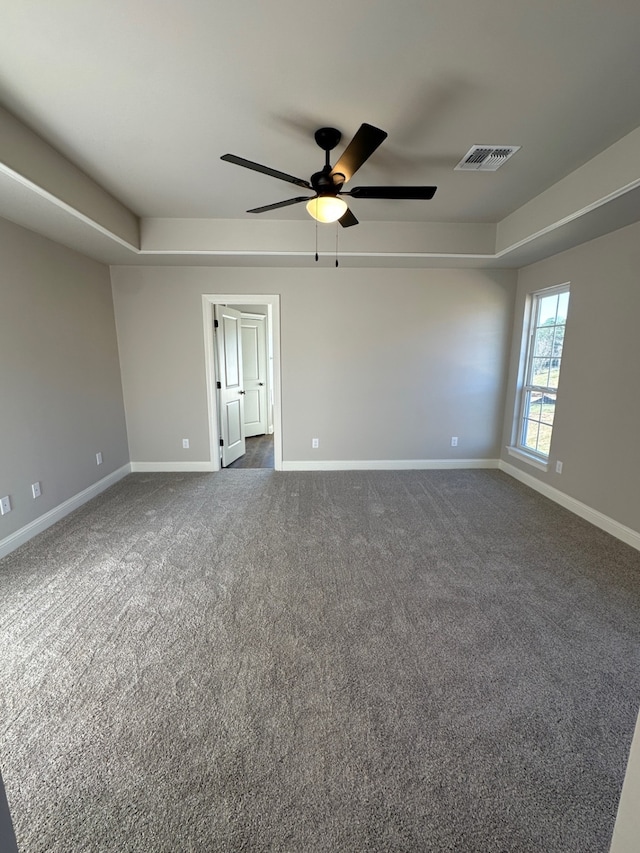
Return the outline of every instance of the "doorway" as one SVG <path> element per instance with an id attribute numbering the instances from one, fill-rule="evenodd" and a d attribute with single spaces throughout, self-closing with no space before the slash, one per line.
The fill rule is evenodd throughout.
<path id="1" fill-rule="evenodd" d="M 244 375 L 241 384 L 230 392 L 233 404 L 228 411 L 238 411 L 237 401 L 242 400 L 242 438 L 245 445 L 240 455 L 231 461 L 227 458 L 226 468 L 270 467 L 282 471 L 280 375 L 280 299 L 278 295 L 249 294 L 205 294 L 203 300 L 206 378 L 209 422 L 210 447 L 212 470 L 216 471 L 222 468 L 224 421 L 226 400 L 224 386 L 229 373 L 226 369 L 224 347 L 220 357 L 217 344 L 221 330 L 214 331 L 216 315 L 222 316 L 221 307 L 225 306 L 225 314 L 241 314 L 245 320 L 245 330 L 236 329 L 235 336 L 238 340 L 243 334 L 251 363 L 247 372 L 247 388 L 244 387 Z M 260 346 L 264 346 L 266 362 L 261 366 L 258 362 Z M 264 345 L 259 342 L 259 335 L 264 333 Z M 247 417 L 243 414 L 248 395 Z M 240 343 L 229 344 L 229 352 Z M 246 420 L 248 436 L 244 436 Z M 252 350 L 254 342 L 258 348 Z"/>
<path id="2" fill-rule="evenodd" d="M 225 467 L 225 469 L 274 469 L 274 437 L 272 432 L 259 435 L 246 437 L 246 442 L 245 453 L 237 459 Z"/>

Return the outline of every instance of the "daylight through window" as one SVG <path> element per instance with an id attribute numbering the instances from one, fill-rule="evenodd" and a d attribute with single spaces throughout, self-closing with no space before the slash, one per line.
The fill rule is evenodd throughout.
<path id="1" fill-rule="evenodd" d="M 569 299 L 569 286 L 564 286 L 533 294 L 527 362 L 522 400 L 518 447 L 525 451 L 545 458 L 549 456 L 556 404 Z"/>

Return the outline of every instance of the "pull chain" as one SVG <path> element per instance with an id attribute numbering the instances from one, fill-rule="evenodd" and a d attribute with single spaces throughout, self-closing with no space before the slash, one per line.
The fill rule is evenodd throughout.
<path id="1" fill-rule="evenodd" d="M 338 256 L 338 242 L 339 226 L 337 221 L 336 224 L 336 255 L 335 266 L 337 269 L 339 265 Z"/>
<path id="2" fill-rule="evenodd" d="M 318 221 L 316 218 L 315 223 L 315 260 L 317 263 L 319 259 L 318 250 Z"/>

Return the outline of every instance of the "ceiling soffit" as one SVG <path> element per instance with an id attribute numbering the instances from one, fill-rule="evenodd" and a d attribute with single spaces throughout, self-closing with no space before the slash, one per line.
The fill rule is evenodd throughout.
<path id="1" fill-rule="evenodd" d="M 145 218 L 141 220 L 76 166 L 5 111 L 0 111 L 0 215 L 106 263 L 164 263 L 199 258 L 201 263 L 254 264 L 262 261 L 266 264 L 306 265 L 315 251 L 315 224 L 310 220 Z M 389 266 L 475 265 L 520 266 L 640 219 L 637 201 L 640 184 L 640 161 L 632 155 L 640 149 L 640 128 L 633 131 L 498 223 L 379 222 L 366 220 L 356 228 L 339 229 L 339 251 L 343 265 Z M 318 227 L 320 254 L 335 255 L 336 227 Z"/>

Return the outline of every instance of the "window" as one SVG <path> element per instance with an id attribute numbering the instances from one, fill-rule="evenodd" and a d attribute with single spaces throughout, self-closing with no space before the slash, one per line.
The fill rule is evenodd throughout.
<path id="1" fill-rule="evenodd" d="M 531 309 L 525 370 L 518 427 L 517 448 L 544 460 L 549 457 L 562 358 L 565 329 L 569 300 L 569 285 L 532 293 Z"/>

